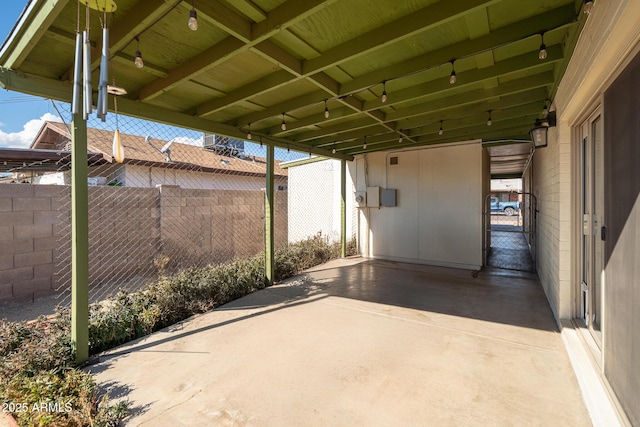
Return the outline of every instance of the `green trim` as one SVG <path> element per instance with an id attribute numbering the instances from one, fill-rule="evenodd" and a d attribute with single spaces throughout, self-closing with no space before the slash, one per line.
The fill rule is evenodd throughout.
<path id="1" fill-rule="evenodd" d="M 280 168 L 287 169 L 292 167 L 303 166 L 301 165 L 311 164 L 330 159 L 328 157 L 318 156 L 314 156 L 298 160 L 290 161 L 279 164 Z"/>
<path id="2" fill-rule="evenodd" d="M 274 146 L 270 143 L 266 150 L 266 166 L 267 172 L 266 177 L 265 200 L 265 214 L 264 218 L 265 232 L 265 275 L 268 287 L 275 283 L 274 245 L 274 206 L 275 202 L 274 195 Z"/>
<path id="3" fill-rule="evenodd" d="M 72 177 L 72 311 L 71 341 L 77 363 L 80 364 L 88 360 L 88 318 L 89 314 L 88 305 L 89 259 L 88 219 L 87 148 L 87 125 L 79 113 L 73 116 L 72 129 L 72 167 L 71 171 Z"/>
<path id="4" fill-rule="evenodd" d="M 346 257 L 347 251 L 346 221 L 346 161 L 342 159 L 341 164 L 341 217 L 340 221 L 341 227 L 341 255 L 343 258 Z"/>

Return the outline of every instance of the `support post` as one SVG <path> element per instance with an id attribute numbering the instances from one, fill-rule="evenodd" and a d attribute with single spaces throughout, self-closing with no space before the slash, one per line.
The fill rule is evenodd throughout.
<path id="1" fill-rule="evenodd" d="M 265 275 L 268 287 L 273 285 L 275 280 L 274 249 L 274 160 L 274 147 L 271 143 L 266 146 L 266 177 L 265 200 L 265 213 L 264 217 L 265 225 Z"/>
<path id="2" fill-rule="evenodd" d="M 342 159 L 341 162 L 341 215 L 340 219 L 341 231 L 341 255 L 343 258 L 346 257 L 347 251 L 346 221 L 346 160 Z"/>
<path id="3" fill-rule="evenodd" d="M 87 147 L 87 125 L 80 114 L 74 114 L 72 125 L 72 166 L 71 171 L 72 181 L 72 283 L 71 340 L 76 362 L 80 364 L 88 360 L 89 355 L 88 342 L 88 298 L 89 264 L 88 214 Z"/>

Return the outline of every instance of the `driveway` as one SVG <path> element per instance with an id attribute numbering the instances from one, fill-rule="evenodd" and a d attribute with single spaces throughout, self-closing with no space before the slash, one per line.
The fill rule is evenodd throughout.
<path id="1" fill-rule="evenodd" d="M 482 272 L 474 279 L 469 271 L 352 258 L 321 265 L 287 282 L 253 294 L 102 355 L 100 363 L 90 367 L 100 385 L 119 397 L 128 396 L 134 412 L 125 425 L 168 426 L 254 425 L 259 426 L 312 426 L 531 425 L 582 426 L 591 425 L 578 385 L 551 312 L 535 276 Z"/>

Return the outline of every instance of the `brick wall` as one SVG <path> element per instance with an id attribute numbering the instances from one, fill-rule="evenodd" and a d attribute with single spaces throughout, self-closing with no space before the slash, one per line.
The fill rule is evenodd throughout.
<path id="1" fill-rule="evenodd" d="M 232 258 L 257 254 L 263 249 L 264 229 L 264 191 L 182 189 L 176 186 L 163 186 L 158 188 L 89 187 L 89 232 L 90 286 L 94 288 L 108 285 L 117 287 L 117 282 L 133 277 L 150 278 L 160 272 L 174 271 L 189 266 L 224 261 Z M 71 282 L 71 237 L 70 186 L 34 186 L 22 184 L 0 184 L 0 301 L 33 299 L 69 287 Z M 287 193 L 277 191 L 275 208 L 276 218 L 276 245 L 287 244 Z M 166 262 L 158 268 L 158 260 L 164 258 Z"/>

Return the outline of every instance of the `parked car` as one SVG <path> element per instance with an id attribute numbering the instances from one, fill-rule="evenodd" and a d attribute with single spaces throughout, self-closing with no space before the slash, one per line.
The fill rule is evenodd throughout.
<path id="1" fill-rule="evenodd" d="M 506 215 L 511 216 L 519 212 L 520 208 L 520 202 L 514 201 L 508 201 L 504 202 L 500 201 L 497 197 L 491 197 L 491 212 L 502 212 Z"/>

